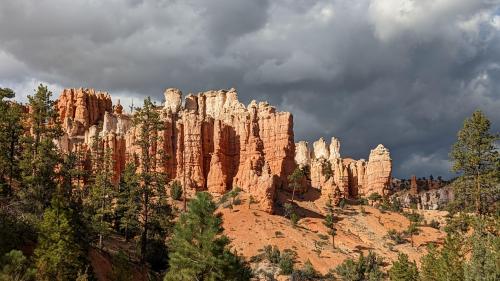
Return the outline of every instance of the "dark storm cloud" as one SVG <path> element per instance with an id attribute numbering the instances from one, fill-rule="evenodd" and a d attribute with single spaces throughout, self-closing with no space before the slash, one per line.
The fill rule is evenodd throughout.
<path id="1" fill-rule="evenodd" d="M 370 149 L 383 142 L 390 149 L 394 160 L 396 176 L 407 177 L 414 173 L 420 176 L 448 174 L 447 153 L 464 118 L 477 108 L 482 108 L 493 122 L 495 132 L 500 128 L 500 12 L 498 0 L 470 1 L 440 0 L 339 0 L 335 1 L 285 0 L 270 1 L 224 0 L 191 0 L 67 1 L 63 0 L 17 1 L 0 0 L 0 83 L 15 88 L 22 96 L 39 81 L 49 83 L 56 92 L 65 87 L 92 87 L 106 90 L 128 102 L 126 97 L 151 95 L 160 100 L 164 87 L 177 87 L 186 92 L 218 88 L 237 87 L 241 100 L 264 99 L 294 113 L 296 138 L 312 141 L 320 137 L 338 136 L 342 141 L 342 155 L 366 159 Z"/>

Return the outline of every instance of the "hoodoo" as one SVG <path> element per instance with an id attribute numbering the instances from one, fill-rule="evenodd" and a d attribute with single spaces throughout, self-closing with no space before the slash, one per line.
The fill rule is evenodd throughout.
<path id="1" fill-rule="evenodd" d="M 212 91 L 187 95 L 183 102 L 181 90 L 170 88 L 165 91 L 165 104 L 158 107 L 166 128 L 161 132 L 162 140 L 158 145 L 166 152 L 167 161 L 164 168 L 170 178 L 180 180 L 190 191 L 203 190 L 221 194 L 236 186 L 250 193 L 259 202 L 262 209 L 271 213 L 276 189 L 287 186 L 287 177 L 295 167 L 294 159 L 295 151 L 293 131 L 293 116 L 287 112 L 279 112 L 266 102 L 251 102 L 247 107 L 238 101 L 236 89 Z M 89 150 L 95 133 L 100 134 L 105 145 L 113 150 L 113 159 L 115 163 L 115 181 L 123 170 L 127 161 L 131 161 L 137 149 L 135 142 L 135 129 L 132 125 L 131 116 L 122 112 L 123 108 L 120 104 L 113 106 L 109 94 L 87 89 L 65 89 L 59 98 L 57 105 L 63 124 L 65 134 L 59 141 L 60 146 L 64 151 Z"/>
<path id="2" fill-rule="evenodd" d="M 164 124 L 164 131 L 158 132 L 162 138 L 158 146 L 166 153 L 165 170 L 171 179 L 177 179 L 185 185 L 190 193 L 196 190 L 206 190 L 215 194 L 222 194 L 237 186 L 259 200 L 261 209 L 272 213 L 276 189 L 288 187 L 287 178 L 296 167 L 308 166 L 310 186 L 321 189 L 322 199 L 329 198 L 367 196 L 374 192 L 384 195 L 391 181 L 391 159 L 388 149 L 381 145 L 372 150 L 367 161 L 340 157 L 340 141 L 334 137 L 329 144 L 322 138 L 314 142 L 311 150 L 303 140 L 294 145 L 293 122 L 292 114 L 278 111 L 266 102 L 252 101 L 247 107 L 238 101 L 236 89 L 211 91 L 188 95 L 183 99 L 180 89 L 170 88 L 165 91 L 165 104 L 157 107 Z M 132 123 L 132 115 L 124 113 L 120 103 L 114 106 L 108 93 L 82 88 L 64 90 L 58 100 L 57 105 L 65 134 L 58 142 L 63 151 L 90 151 L 95 134 L 99 134 L 105 146 L 112 149 L 115 173 L 114 180 L 118 181 L 127 161 L 132 161 L 139 148 L 135 145 L 136 129 Z"/>

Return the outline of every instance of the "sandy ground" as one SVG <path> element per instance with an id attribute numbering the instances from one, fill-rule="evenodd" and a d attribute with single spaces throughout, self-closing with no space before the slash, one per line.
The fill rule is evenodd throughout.
<path id="1" fill-rule="evenodd" d="M 409 242 L 404 244 L 396 245 L 389 239 L 385 237 L 388 230 L 393 229 L 400 231 L 406 230 L 410 223 L 408 219 L 401 214 L 388 212 L 382 213 L 377 209 L 369 206 L 364 206 L 365 214 L 361 213 L 360 206 L 347 206 L 342 210 L 338 209 L 337 234 L 335 238 L 335 248 L 333 248 L 330 235 L 326 240 L 327 230 L 323 223 L 323 216 L 315 203 L 306 196 L 298 201 L 295 208 L 301 217 L 297 226 L 293 227 L 288 219 L 280 215 L 281 211 L 279 207 L 275 216 L 248 207 L 246 196 L 241 194 L 242 203 L 231 209 L 221 209 L 224 219 L 225 234 L 231 238 L 233 248 L 247 259 L 260 253 L 260 249 L 267 245 L 277 245 L 281 250 L 290 249 L 297 251 L 299 265 L 309 259 L 317 270 L 324 274 L 347 258 L 357 258 L 360 252 L 366 253 L 371 250 L 382 256 L 389 266 L 391 260 L 397 259 L 398 252 L 407 253 L 411 260 L 419 261 L 420 257 L 426 253 L 426 245 L 430 242 L 441 242 L 445 236 L 445 232 L 429 227 L 420 227 L 420 233 L 414 236 L 414 248 Z M 284 202 L 289 199 L 287 194 L 280 194 L 277 202 Z M 439 217 L 441 214 L 431 214 Z"/>

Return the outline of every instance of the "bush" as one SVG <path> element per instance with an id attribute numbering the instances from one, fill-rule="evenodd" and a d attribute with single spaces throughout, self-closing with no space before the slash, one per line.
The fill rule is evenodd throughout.
<path id="1" fill-rule="evenodd" d="M 343 198 L 342 198 L 339 203 L 339 207 L 342 209 L 344 209 L 345 205 L 346 207 L 347 201 Z"/>
<path id="2" fill-rule="evenodd" d="M 418 270 L 415 262 L 410 262 L 406 254 L 400 253 L 398 256 L 398 260 L 394 261 L 392 266 L 388 272 L 390 281 L 418 281 L 419 277 Z"/>
<path id="3" fill-rule="evenodd" d="M 364 206 L 361 206 L 360 209 L 360 211 L 363 216 L 367 214 L 365 209 Z"/>
<path id="4" fill-rule="evenodd" d="M 183 193 L 182 186 L 179 181 L 174 181 L 171 185 L 170 194 L 173 200 L 180 200 L 181 198 Z"/>
<path id="5" fill-rule="evenodd" d="M 429 224 L 429 226 L 433 228 L 438 229 L 440 228 L 440 223 L 437 221 L 433 219 Z"/>
<path id="6" fill-rule="evenodd" d="M 363 280 L 383 280 L 384 275 L 380 268 L 383 262 L 381 258 L 374 253 L 370 251 L 366 258 L 362 253 L 359 257 L 357 262 L 351 259 L 346 259 L 343 263 L 336 267 L 335 272 L 342 280 L 350 280 L 354 281 Z"/>
<path id="7" fill-rule="evenodd" d="M 293 227 L 297 226 L 297 224 L 300 218 L 299 217 L 296 213 L 292 213 L 290 217 L 290 220 L 292 224 L 292 226 L 295 226 Z"/>
<path id="8" fill-rule="evenodd" d="M 399 213 L 403 211 L 402 206 L 399 200 L 399 199 L 396 198 L 391 201 L 388 199 L 384 198 L 380 206 L 379 207 L 381 211 L 388 211 L 397 212 Z"/>
<path id="9" fill-rule="evenodd" d="M 375 192 L 373 193 L 371 193 L 368 198 L 369 200 L 374 201 L 378 201 L 382 199 L 382 197 L 379 193 Z"/>
<path id="10" fill-rule="evenodd" d="M 233 204 L 236 205 L 240 205 L 241 203 L 241 199 L 238 197 L 237 197 L 233 199 Z"/>
<path id="11" fill-rule="evenodd" d="M 423 216 L 413 211 L 410 213 L 404 213 L 404 214 L 411 222 L 415 223 L 419 223 L 423 221 Z"/>
<path id="12" fill-rule="evenodd" d="M 281 254 L 279 248 L 276 246 L 274 246 L 268 245 L 264 247 L 264 256 L 270 263 L 274 264 L 278 264 L 280 260 Z"/>
<path id="13" fill-rule="evenodd" d="M 324 234 L 320 234 L 322 233 L 318 234 L 318 237 L 322 240 L 329 240 L 329 236 Z"/>
<path id="14" fill-rule="evenodd" d="M 403 234 L 393 229 L 390 229 L 387 234 L 387 237 L 393 241 L 397 244 L 402 244 L 406 242 L 406 241 L 403 236 Z"/>
<path id="15" fill-rule="evenodd" d="M 368 199 L 364 198 L 360 198 L 358 199 L 357 200 L 357 204 L 360 205 L 368 205 Z"/>
<path id="16" fill-rule="evenodd" d="M 292 274 L 294 268 L 294 264 L 296 256 L 296 253 L 290 250 L 285 250 L 281 256 L 278 265 L 281 271 L 281 274 L 287 275 Z"/>
<path id="17" fill-rule="evenodd" d="M 295 281 L 305 281 L 314 280 L 317 278 L 321 277 L 321 275 L 313 266 L 312 264 L 308 259 L 300 270 L 294 270 L 290 279 L 290 280 Z"/>
<path id="18" fill-rule="evenodd" d="M 264 251 L 263 255 L 265 259 L 266 259 L 272 264 L 276 265 L 280 268 L 281 274 L 287 275 L 292 274 L 294 268 L 294 264 L 297 253 L 289 249 L 285 249 L 282 254 L 277 246 L 272 246 L 268 245 L 264 247 Z M 252 260 L 258 260 L 258 257 L 253 257 Z"/>

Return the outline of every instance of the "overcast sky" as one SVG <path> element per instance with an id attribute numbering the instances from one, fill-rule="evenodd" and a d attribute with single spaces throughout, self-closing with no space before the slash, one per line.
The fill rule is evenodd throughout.
<path id="1" fill-rule="evenodd" d="M 47 84 L 57 97 L 63 87 L 90 87 L 107 91 L 127 104 L 148 95 L 161 101 L 164 88 L 179 87 L 184 93 L 234 87 L 245 104 L 254 99 L 267 100 L 281 109 L 294 113 L 295 140 L 313 141 L 323 136 L 329 140 L 332 135 L 341 139 L 341 155 L 367 159 L 370 149 L 382 143 L 391 150 L 396 177 L 449 175 L 448 153 L 464 118 L 478 108 L 486 112 L 497 133 L 500 127 L 500 0 L 347 0 L 327 1 L 299 0 L 83 0 L 0 0 L 0 87 L 12 87 L 21 101 L 41 82 Z"/>

